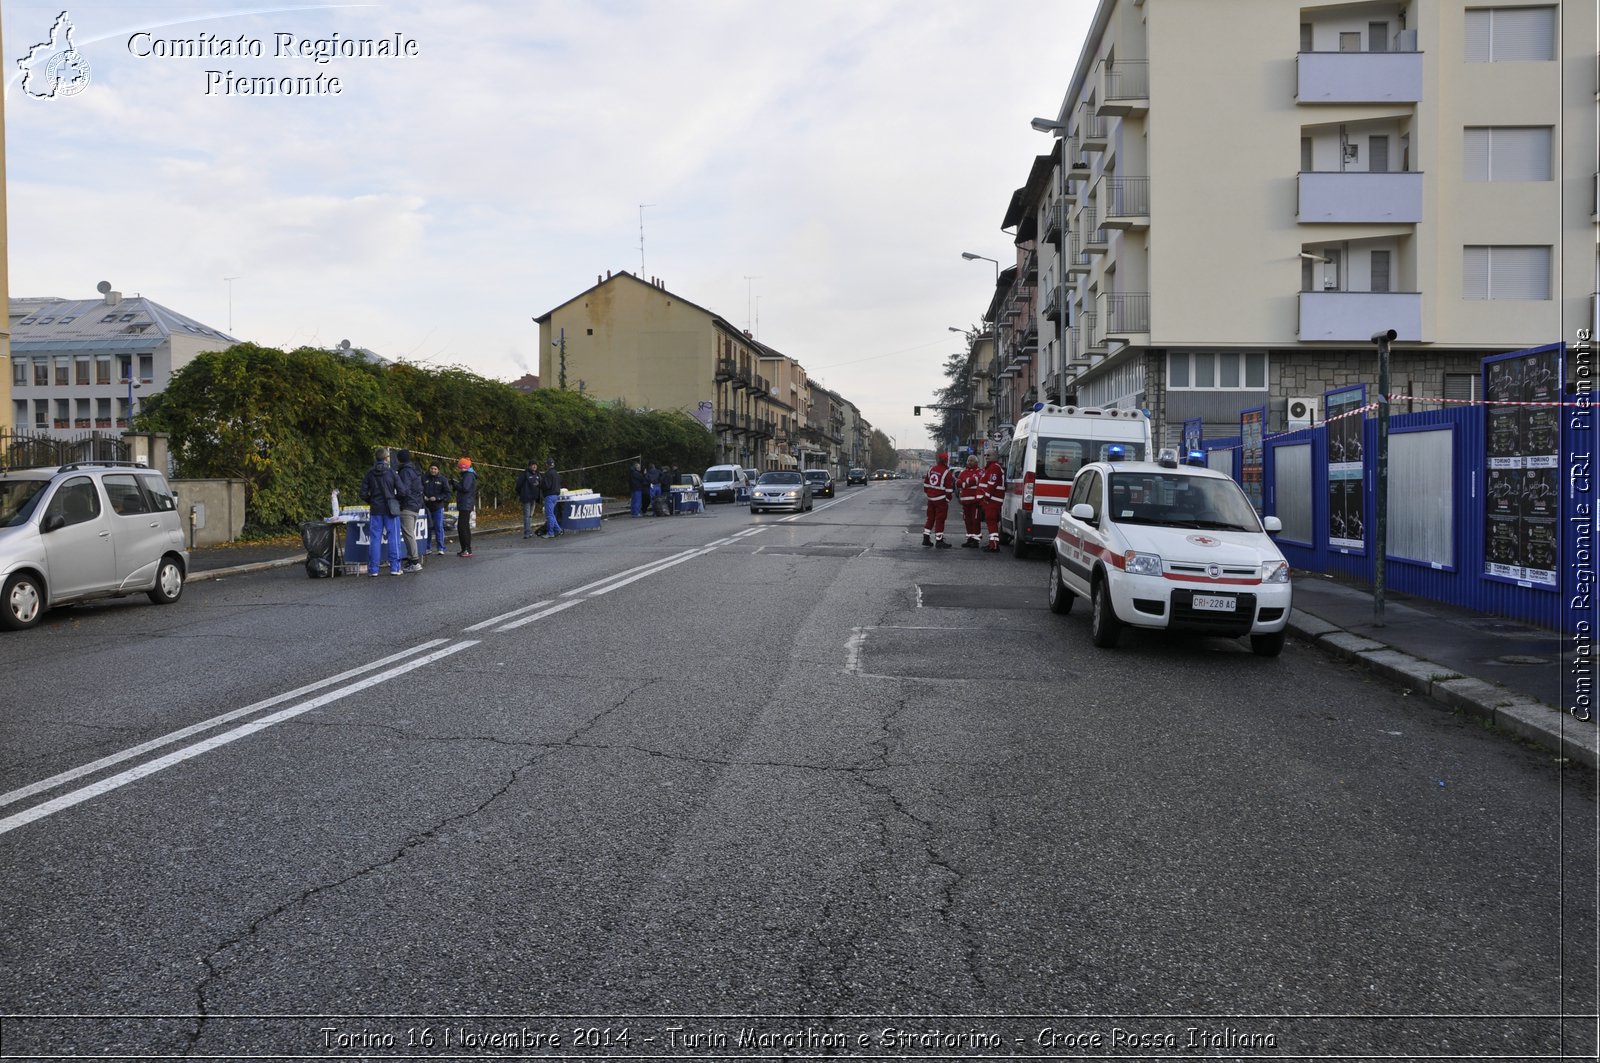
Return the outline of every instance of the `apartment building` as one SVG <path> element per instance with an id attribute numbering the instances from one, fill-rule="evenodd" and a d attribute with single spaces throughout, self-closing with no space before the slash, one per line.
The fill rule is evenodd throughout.
<path id="1" fill-rule="evenodd" d="M 698 418 L 716 436 L 718 461 L 763 469 L 798 467 L 808 439 L 810 395 L 806 371 L 796 360 L 761 342 L 721 316 L 667 289 L 659 279 L 640 279 L 625 271 L 598 277 L 594 286 L 534 319 L 540 329 L 539 379 L 544 386 L 574 389 L 601 401 L 617 401 L 634 408 L 675 409 Z"/>
<path id="2" fill-rule="evenodd" d="M 172 375 L 204 351 L 223 350 L 237 342 L 233 337 L 144 297 L 126 298 L 102 281 L 99 298 L 74 300 L 56 297 L 16 298 L 9 306 L 11 417 L 14 428 L 56 438 L 71 438 L 87 430 L 125 430 L 144 399 L 164 389 Z"/>
<path id="3" fill-rule="evenodd" d="M 1003 316 L 1027 294 L 1035 304 L 1034 336 L 1061 337 L 1034 377 L 1041 394 L 1083 404 L 1148 408 L 1165 440 L 1175 441 L 1185 419 L 1201 418 L 1212 435 L 1237 429 L 1239 409 L 1266 405 L 1270 430 L 1287 426 L 1290 402 L 1314 411 L 1327 388 L 1377 381 L 1373 333 L 1393 328 L 1392 388 L 1419 409 L 1438 399 L 1475 398 L 1481 356 L 1575 336 L 1596 323 L 1596 6 L 1593 0 L 1504 0 L 1480 5 L 1438 1 L 1102 0 L 1058 113 L 1033 124 L 1056 139 L 1047 167 L 1038 160 L 1009 212 L 1021 264 L 1033 259 L 1039 274 L 1019 263 L 1009 293 L 997 293 L 1002 373 L 1018 366 L 1023 347 Z M 1001 384 L 999 421 L 1021 402 Z"/>

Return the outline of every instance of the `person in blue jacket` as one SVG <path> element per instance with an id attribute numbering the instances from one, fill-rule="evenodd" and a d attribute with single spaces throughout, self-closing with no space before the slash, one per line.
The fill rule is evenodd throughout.
<path id="1" fill-rule="evenodd" d="M 560 498 L 561 484 L 560 475 L 555 463 L 555 458 L 547 457 L 540 484 L 544 502 L 545 520 L 544 538 L 555 538 L 563 533 L 557 518 L 557 510 Z"/>
<path id="2" fill-rule="evenodd" d="M 370 506 L 368 574 L 376 577 L 379 573 L 379 548 L 387 544 L 387 554 L 391 575 L 401 575 L 400 524 L 401 501 L 398 478 L 389 463 L 389 450 L 383 446 L 375 449 L 375 462 L 365 476 L 360 487 L 360 498 Z"/>
<path id="3" fill-rule="evenodd" d="M 457 498 L 457 529 L 458 539 L 462 548 L 458 553 L 460 557 L 469 558 L 474 556 L 471 546 L 472 525 L 472 515 L 476 505 L 478 482 L 477 473 L 473 470 L 470 458 L 462 457 L 457 464 L 459 477 L 451 482 Z"/>
<path id="4" fill-rule="evenodd" d="M 631 465 L 628 471 L 628 480 L 630 495 L 632 517 L 640 517 L 642 513 L 646 479 L 639 462 L 635 461 Z"/>
<path id="5" fill-rule="evenodd" d="M 429 470 L 429 474 L 422 481 L 423 500 L 429 516 L 429 524 L 432 553 L 443 555 L 445 543 L 445 512 L 452 490 L 450 481 L 442 475 L 438 464 L 431 464 Z"/>

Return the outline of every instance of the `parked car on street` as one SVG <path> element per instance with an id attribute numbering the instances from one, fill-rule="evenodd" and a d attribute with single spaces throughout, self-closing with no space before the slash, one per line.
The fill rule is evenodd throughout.
<path id="1" fill-rule="evenodd" d="M 860 484 L 865 485 L 868 479 L 868 475 L 866 470 L 862 468 L 850 468 L 847 474 L 847 485 Z"/>
<path id="2" fill-rule="evenodd" d="M 812 488 L 813 497 L 835 497 L 835 482 L 831 474 L 825 469 L 805 469 L 804 476 Z"/>
<path id="3" fill-rule="evenodd" d="M 810 510 L 814 506 L 811 486 L 800 471 L 783 470 L 763 473 L 752 490 L 750 506 L 752 514 L 772 510 L 792 510 L 797 513 Z"/>
<path id="4" fill-rule="evenodd" d="M 704 497 L 707 502 L 718 501 L 735 502 L 743 500 L 748 494 L 750 482 L 744 469 L 736 465 L 713 465 L 706 469 L 703 478 Z"/>
<path id="5" fill-rule="evenodd" d="M 176 499 L 162 473 L 133 462 L 79 462 L 55 468 L 0 471 L 0 626 L 19 630 L 36 625 L 48 609 L 71 603 L 143 593 L 160 605 L 177 601 L 183 590 L 189 558 Z"/>
<path id="6" fill-rule="evenodd" d="M 1067 613 L 1078 596 L 1090 599 L 1092 642 L 1102 648 L 1114 647 L 1123 628 L 1181 629 L 1228 637 L 1249 636 L 1254 653 L 1270 657 L 1282 652 L 1292 596 L 1289 564 L 1268 534 L 1282 530 L 1277 517 L 1259 518 L 1240 486 L 1227 475 L 1203 467 L 1178 465 L 1174 451 L 1163 451 L 1158 462 L 1094 462 L 1082 466 L 1072 484 L 1071 507 L 1061 518 L 1050 565 L 1048 600 L 1052 612 Z"/>

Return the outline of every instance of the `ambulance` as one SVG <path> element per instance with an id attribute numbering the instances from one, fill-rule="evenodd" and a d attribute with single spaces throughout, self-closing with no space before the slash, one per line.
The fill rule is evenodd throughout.
<path id="1" fill-rule="evenodd" d="M 1054 541 L 1062 514 L 1069 505 L 1073 481 L 1082 465 L 1096 461 L 1148 461 L 1153 459 L 1151 421 L 1143 410 L 1107 409 L 1040 404 L 1020 418 L 1002 455 L 1007 482 L 1000 523 L 1001 543 L 1010 545 L 1015 558 L 1027 557 L 1031 545 L 1046 545 Z"/>

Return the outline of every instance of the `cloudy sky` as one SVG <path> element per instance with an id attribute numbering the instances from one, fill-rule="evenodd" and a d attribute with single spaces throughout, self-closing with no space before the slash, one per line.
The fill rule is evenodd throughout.
<path id="1" fill-rule="evenodd" d="M 265 345 L 335 345 L 344 338 L 393 359 L 463 367 L 507 381 L 538 367 L 534 318 L 583 290 L 607 269 L 659 277 L 676 293 L 754 331 L 850 400 L 903 447 L 929 445 L 911 406 L 932 400 L 944 359 L 962 344 L 947 328 L 975 323 L 992 293 L 993 266 L 960 259 L 963 250 L 1009 261 L 1013 244 L 999 228 L 1009 197 L 1050 142 L 1028 120 L 1057 113 L 1096 3 L 1088 0 L 587 0 L 274 5 L 82 0 L 66 8 L 90 81 L 75 95 L 36 99 L 24 89 L 17 62 L 49 34 L 64 4 L 3 0 L 11 295 L 91 298 L 102 280 Z M 339 93 L 268 98 L 228 92 L 230 78 L 318 77 L 339 79 Z M 292 51 L 332 39 L 397 39 L 415 55 L 318 60 Z M 224 54 L 241 40 L 262 54 Z"/>

